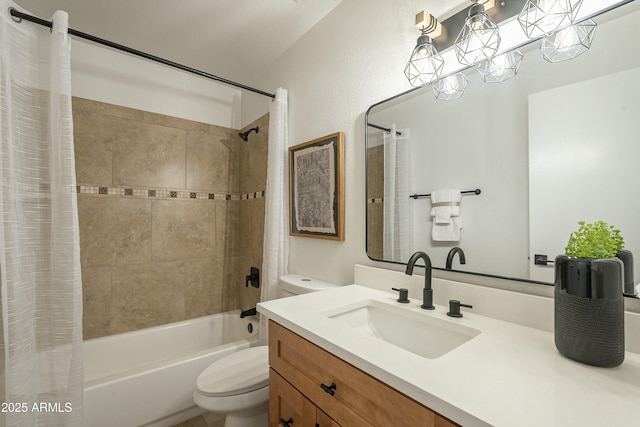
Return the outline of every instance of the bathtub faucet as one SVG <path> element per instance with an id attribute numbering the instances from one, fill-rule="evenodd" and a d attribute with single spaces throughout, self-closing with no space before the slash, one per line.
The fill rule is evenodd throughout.
<path id="1" fill-rule="evenodd" d="M 240 317 L 243 318 L 247 316 L 252 316 L 257 315 L 257 312 L 255 306 L 254 308 L 242 311 L 241 310 Z"/>

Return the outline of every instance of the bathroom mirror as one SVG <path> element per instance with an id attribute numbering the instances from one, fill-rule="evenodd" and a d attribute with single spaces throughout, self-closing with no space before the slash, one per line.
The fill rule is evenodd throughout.
<path id="1" fill-rule="evenodd" d="M 444 268 L 448 252 L 455 246 L 464 249 L 466 264 L 461 265 L 456 255 L 452 270 L 552 285 L 554 273 L 553 263 L 534 262 L 537 254 L 551 261 L 564 251 L 569 236 L 581 220 L 589 222 L 603 220 L 621 229 L 627 248 L 640 257 L 640 222 L 637 217 L 640 204 L 640 82 L 640 56 L 635 45 L 640 38 L 640 2 L 634 1 L 594 18 L 598 25 L 591 48 L 573 60 L 555 63 L 546 62 L 539 52 L 540 40 L 521 48 L 524 58 L 517 76 L 502 83 L 484 83 L 474 67 L 465 71 L 469 81 L 462 98 L 449 101 L 436 100 L 430 87 L 416 89 L 371 106 L 366 116 L 367 254 L 373 260 L 406 263 L 411 253 L 421 249 L 429 254 L 434 268 Z M 459 241 L 432 241 L 431 198 L 409 198 L 407 194 L 429 194 L 439 189 L 481 190 L 480 194 L 463 194 L 460 208 L 462 227 Z M 390 133 L 377 127 L 396 129 L 396 151 L 390 156 Z M 636 268 L 634 284 L 640 282 L 640 269 Z M 389 191 L 395 181 L 403 191 Z"/>

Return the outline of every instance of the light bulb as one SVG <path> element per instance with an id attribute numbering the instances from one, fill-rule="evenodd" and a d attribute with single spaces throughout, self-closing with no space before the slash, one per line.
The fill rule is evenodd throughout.
<path id="1" fill-rule="evenodd" d="M 477 70 L 481 75 L 484 82 L 489 83 L 498 83 L 503 82 L 515 76 L 518 71 L 524 55 L 517 49 L 496 56 L 478 65 Z"/>
<path id="2" fill-rule="evenodd" d="M 583 0 L 527 0 L 524 7 L 518 16 L 518 20 L 523 30 L 529 38 L 550 34 L 565 26 L 573 24 L 578 10 L 581 5 Z"/>
<path id="3" fill-rule="evenodd" d="M 591 45 L 597 25 L 592 19 L 587 20 L 573 25 L 556 32 L 544 38 L 540 47 L 544 59 L 550 62 L 559 62 L 575 58 L 588 50 Z"/>
<path id="4" fill-rule="evenodd" d="M 451 100 L 460 98 L 463 94 L 468 82 L 466 75 L 461 72 L 459 73 L 442 78 L 433 84 L 431 87 L 437 100 Z"/>
<path id="5" fill-rule="evenodd" d="M 499 29 L 497 25 L 486 13 L 481 5 L 476 4 L 470 8 L 468 17 L 462 29 L 455 42 L 455 52 L 458 60 L 461 64 L 468 65 L 474 65 L 480 62 L 485 61 L 494 56 L 499 49 L 500 39 Z"/>
<path id="6" fill-rule="evenodd" d="M 433 46 L 429 36 L 423 34 L 417 40 L 416 46 L 405 68 L 405 75 L 412 86 L 416 87 L 429 84 L 438 79 L 444 66 L 444 61 L 442 57 Z"/>
<path id="7" fill-rule="evenodd" d="M 559 31 L 556 37 L 556 50 L 559 52 L 566 53 L 568 50 L 573 48 L 581 43 L 577 33 L 574 27 L 569 27 L 565 29 L 560 31 Z"/>

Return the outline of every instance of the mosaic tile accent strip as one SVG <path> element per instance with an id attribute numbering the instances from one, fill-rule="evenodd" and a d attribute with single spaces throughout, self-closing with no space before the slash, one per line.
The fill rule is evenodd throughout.
<path id="1" fill-rule="evenodd" d="M 77 185 L 76 190 L 79 195 L 87 195 L 107 197 L 119 196 L 130 198 L 142 198 L 188 200 L 211 200 L 234 201 L 258 199 L 263 199 L 265 196 L 265 191 L 239 194 L 230 194 L 218 193 L 207 191 L 201 191 L 161 189 L 156 188 L 152 189 L 148 188 L 124 187 L 109 187 L 85 185 Z"/>
<path id="2" fill-rule="evenodd" d="M 382 198 L 370 198 L 372 199 L 367 199 L 367 202 L 371 204 L 382 203 L 384 202 L 384 199 Z"/>

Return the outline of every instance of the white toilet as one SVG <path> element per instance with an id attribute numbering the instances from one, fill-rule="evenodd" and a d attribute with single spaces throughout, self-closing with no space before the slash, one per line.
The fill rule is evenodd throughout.
<path id="1" fill-rule="evenodd" d="M 194 393 L 194 401 L 200 407 L 209 411 L 226 415 L 225 422 L 225 427 L 268 427 L 268 421 L 269 379 L 268 346 L 257 346 L 236 352 L 226 356 L 213 363 L 198 376 Z M 283 297 L 318 291 L 340 286 L 299 275 L 287 275 L 280 278 L 279 283 L 278 296 Z"/>

